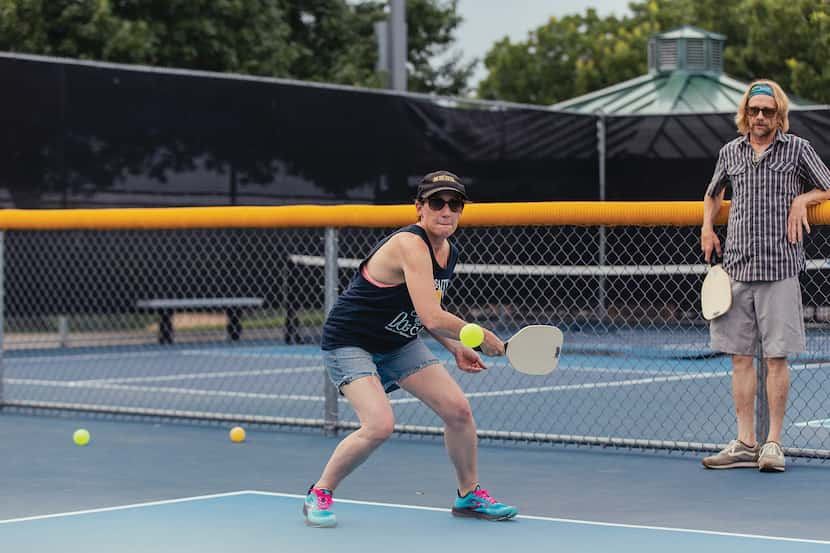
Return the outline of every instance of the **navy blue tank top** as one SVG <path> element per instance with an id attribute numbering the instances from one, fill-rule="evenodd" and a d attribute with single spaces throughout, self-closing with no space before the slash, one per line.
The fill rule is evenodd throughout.
<path id="1" fill-rule="evenodd" d="M 362 274 L 364 266 L 374 253 L 393 236 L 402 232 L 415 233 L 423 239 L 430 251 L 436 293 L 439 303 L 443 305 L 443 298 L 449 285 L 458 256 L 458 249 L 450 242 L 450 252 L 446 268 L 439 267 L 425 230 L 415 224 L 399 229 L 379 242 L 364 259 L 346 290 L 339 296 L 329 314 L 323 328 L 321 348 L 326 351 L 348 346 L 356 346 L 372 353 L 384 353 L 401 347 L 417 337 L 423 326 L 415 310 L 405 283 L 389 287 L 379 287 L 366 280 Z"/>

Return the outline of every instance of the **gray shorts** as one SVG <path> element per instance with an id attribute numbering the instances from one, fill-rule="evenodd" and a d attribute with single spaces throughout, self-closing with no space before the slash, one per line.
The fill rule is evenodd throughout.
<path id="1" fill-rule="evenodd" d="M 710 326 L 710 345 L 713 350 L 740 355 L 756 355 L 759 341 L 763 344 L 764 357 L 785 357 L 802 352 L 805 348 L 805 335 L 800 285 L 798 277 L 794 276 L 780 281 L 738 282 L 732 280 L 732 305 L 727 313 L 711 321 Z"/>
<path id="2" fill-rule="evenodd" d="M 439 362 L 435 355 L 420 338 L 416 338 L 403 346 L 390 352 L 372 354 L 359 347 L 344 347 L 323 352 L 325 367 L 331 380 L 338 390 L 344 385 L 362 377 L 371 376 L 376 376 L 380 379 L 386 393 L 399 389 L 398 382 L 425 367 Z"/>

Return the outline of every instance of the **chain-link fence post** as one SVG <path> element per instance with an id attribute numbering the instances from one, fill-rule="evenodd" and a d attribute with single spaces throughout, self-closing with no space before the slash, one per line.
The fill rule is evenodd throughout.
<path id="1" fill-rule="evenodd" d="M 765 442 L 769 431 L 769 408 L 766 383 L 768 372 L 768 368 L 765 359 L 762 341 L 759 341 L 757 351 L 757 369 L 756 373 L 757 377 L 756 396 L 756 407 L 755 411 L 756 415 L 755 426 L 757 439 L 761 442 Z"/>
<path id="2" fill-rule="evenodd" d="M 336 301 L 338 291 L 339 276 L 338 263 L 338 242 L 337 229 L 328 226 L 325 230 L 325 274 L 324 278 L 325 298 L 325 312 L 327 316 Z M 324 396 L 325 400 L 324 411 L 324 422 L 323 433 L 327 436 L 337 436 L 338 408 L 338 391 L 331 382 L 326 373 L 324 373 Z"/>
<path id="3" fill-rule="evenodd" d="M 604 114 L 600 113 L 597 119 L 597 134 L 598 168 L 599 200 L 602 202 L 606 200 L 606 122 Z M 597 315 L 600 324 L 605 324 L 607 317 L 606 284 L 606 279 L 605 275 L 600 275 L 598 280 Z M 606 226 L 600 226 L 598 230 L 598 257 L 597 262 L 600 267 L 604 267 L 606 262 Z"/>

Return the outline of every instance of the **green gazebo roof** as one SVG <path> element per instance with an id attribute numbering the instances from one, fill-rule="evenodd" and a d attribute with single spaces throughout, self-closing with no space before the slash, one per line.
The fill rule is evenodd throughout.
<path id="1" fill-rule="evenodd" d="M 600 112 L 611 114 L 646 114 L 728 112 L 735 109 L 748 84 L 723 74 L 723 50 L 725 36 L 689 26 L 684 26 L 650 38 L 648 49 L 649 74 L 555 104 L 551 108 L 593 113 Z M 790 96 L 792 106 L 809 105 L 813 103 Z"/>

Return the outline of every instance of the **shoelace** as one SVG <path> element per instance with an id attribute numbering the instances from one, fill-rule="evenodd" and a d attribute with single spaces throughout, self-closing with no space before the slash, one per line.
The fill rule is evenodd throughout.
<path id="1" fill-rule="evenodd" d="M 728 446 L 722 451 L 730 455 L 735 455 L 739 446 L 743 444 L 738 440 L 732 440 L 728 445 Z M 763 445 L 761 449 L 762 451 L 764 446 Z"/>
<path id="2" fill-rule="evenodd" d="M 313 491 L 317 499 L 317 507 L 322 510 L 328 510 L 331 506 L 333 502 L 333 499 L 331 494 L 326 493 L 322 490 L 314 488 Z"/>
<path id="3" fill-rule="evenodd" d="M 779 449 L 778 445 L 773 442 L 769 442 L 771 443 L 764 444 L 761 449 L 761 455 L 770 455 L 777 456 L 783 453 Z"/>
<path id="4" fill-rule="evenodd" d="M 492 504 L 496 504 L 498 502 L 494 499 L 493 499 L 485 489 L 479 488 L 472 493 L 479 498 Z"/>

